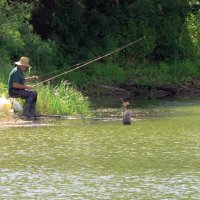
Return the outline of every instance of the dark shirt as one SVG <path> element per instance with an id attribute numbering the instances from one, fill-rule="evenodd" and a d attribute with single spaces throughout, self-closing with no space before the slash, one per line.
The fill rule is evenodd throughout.
<path id="1" fill-rule="evenodd" d="M 24 85 L 25 79 L 23 71 L 17 66 L 10 72 L 8 83 L 8 85 L 9 89 L 13 88 L 13 83 L 18 83 Z"/>

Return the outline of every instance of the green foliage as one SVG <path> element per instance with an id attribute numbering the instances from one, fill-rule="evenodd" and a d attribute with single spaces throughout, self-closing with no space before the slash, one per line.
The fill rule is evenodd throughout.
<path id="1" fill-rule="evenodd" d="M 58 63 L 62 62 L 63 59 L 61 55 L 58 55 L 57 48 L 57 47 L 54 42 L 50 41 L 46 42 L 40 41 L 42 40 L 37 37 L 39 36 L 32 35 L 30 38 L 26 37 L 27 44 L 27 48 L 29 51 L 29 53 L 28 54 L 32 62 L 31 64 L 33 67 L 33 71 L 37 71 L 37 73 L 42 73 L 42 74 L 49 71 L 53 71 L 57 70 Z"/>
<path id="2" fill-rule="evenodd" d="M 91 76 L 85 72 L 81 71 L 74 71 L 76 72 L 72 72 L 71 74 L 66 76 L 65 78 L 73 84 L 78 86 L 79 87 L 83 89 L 86 89 L 89 85 L 93 84 L 92 79 L 91 81 Z"/>
<path id="3" fill-rule="evenodd" d="M 132 77 L 132 82 L 133 82 L 139 85 L 160 86 L 162 86 L 166 84 L 174 84 L 176 85 L 183 84 L 194 79 L 199 78 L 200 72 L 200 62 L 198 61 L 193 61 L 187 60 L 183 62 L 173 63 L 169 63 L 169 64 L 162 62 L 158 64 L 153 63 L 136 65 L 128 68 L 127 71 L 127 77 Z"/>
<path id="4" fill-rule="evenodd" d="M 135 78 L 136 82 L 141 82 L 155 84 L 157 83 L 162 84 L 167 81 L 176 82 L 186 80 L 198 74 L 196 63 L 192 66 L 191 62 L 198 59 L 200 55 L 200 48 L 199 5 L 197 0 L 167 0 L 156 1 L 152 0 L 118 1 L 95 1 L 87 0 L 79 1 L 75 0 L 69 1 L 62 0 L 56 1 L 53 0 L 49 1 L 53 7 L 53 13 L 45 1 L 31 1 L 27 0 L 19 1 L 13 1 L 9 4 L 2 0 L 0 6 L 0 22 L 1 26 L 0 33 L 0 77 L 2 82 L 6 83 L 8 74 L 12 67 L 12 63 L 18 60 L 22 55 L 26 55 L 30 57 L 30 63 L 35 71 L 39 74 L 43 74 L 62 69 L 67 66 L 95 58 L 106 53 L 144 36 L 147 38 L 130 47 L 103 60 L 104 63 L 95 63 L 80 70 L 61 77 L 58 81 L 65 78 L 82 87 L 86 87 L 90 84 L 109 83 L 117 83 L 125 80 L 125 76 L 129 76 L 139 74 Z M 141 69 L 135 68 L 128 70 L 124 64 L 127 60 L 140 63 Z M 45 41 L 41 39 L 38 35 L 33 34 L 33 30 L 30 21 L 35 25 L 34 29 L 45 35 Z M 34 20 L 38 20 L 37 14 L 42 16 L 43 12 L 45 15 L 38 24 Z M 167 75 L 174 71 L 172 78 Z M 189 60 L 184 66 L 184 60 Z M 173 63 L 173 71 L 170 63 Z M 181 68 L 177 63 L 181 63 Z M 132 72 L 136 69 L 136 74 Z M 147 64 L 145 63 L 156 63 L 154 64 Z M 162 78 L 162 74 L 166 76 Z"/>
<path id="5" fill-rule="evenodd" d="M 69 83 L 65 82 L 61 82 L 58 86 L 52 86 L 48 84 L 44 86 L 39 86 L 35 89 L 40 92 L 38 92 L 38 94 L 37 109 L 39 113 L 46 114 L 51 114 L 70 115 L 74 115 L 78 114 L 85 115 L 90 115 L 90 103 L 88 99 L 79 92 L 76 88 L 71 86 Z M 2 97 L 2 95 L 7 96 L 7 86 L 4 84 L 0 82 L 0 97 Z M 18 103 L 19 101 L 22 106 L 23 103 L 22 99 L 18 99 Z"/>
<path id="6" fill-rule="evenodd" d="M 36 89 L 39 91 L 38 98 L 37 108 L 40 113 L 51 114 L 59 114 L 68 115 L 81 114 L 88 115 L 89 113 L 89 108 L 90 104 L 87 98 L 82 95 L 76 88 L 72 87 L 69 83 L 65 82 L 61 82 L 58 86 L 50 86 L 50 84 L 48 84 L 44 86 L 40 86 Z"/>
<path id="7" fill-rule="evenodd" d="M 110 83 L 108 84 L 115 83 L 119 83 L 123 81 L 124 81 L 125 77 L 124 71 L 123 70 L 119 65 L 111 63 L 105 63 L 107 64 L 102 63 L 98 63 L 91 66 L 90 67 L 88 70 L 88 74 L 89 73 L 93 83 L 95 84 L 102 83 Z"/>
<path id="8" fill-rule="evenodd" d="M 8 76 L 12 68 L 11 65 L 10 58 L 8 54 L 8 52 L 3 49 L 0 49 L 0 82 L 5 83 L 3 84 L 7 83 L 8 79 Z"/>
<path id="9" fill-rule="evenodd" d="M 87 67 L 87 72 L 86 70 L 83 72 L 76 72 L 72 73 L 66 77 L 66 78 L 80 87 L 85 88 L 90 84 L 90 85 L 107 84 L 119 83 L 125 80 L 125 73 L 123 69 L 118 64 L 108 63 L 94 63 L 96 64 L 92 64 Z"/>
<path id="10" fill-rule="evenodd" d="M 192 42 L 194 46 L 198 56 L 200 56 L 200 10 L 196 11 L 198 12 L 192 13 L 188 16 L 187 21 L 188 31 L 191 38 Z"/>
<path id="11" fill-rule="evenodd" d="M 12 3 L 12 4 L 8 6 L 7 4 L 1 5 L 0 8 L 1 11 L 0 18 L 1 27 L 0 32 L 1 39 L 0 44 L 1 49 L 2 49 L 7 52 L 8 56 L 10 56 L 11 59 L 15 59 L 22 55 L 28 55 L 28 53 L 29 49 L 27 48 L 28 40 L 24 39 L 30 35 L 32 31 L 31 27 L 28 22 L 30 18 L 31 5 L 26 4 Z"/>
<path id="12" fill-rule="evenodd" d="M 18 61 L 21 56 L 26 56 L 30 57 L 30 63 L 33 67 L 33 70 L 38 71 L 44 72 L 48 70 L 53 70 L 57 69 L 56 64 L 62 59 L 61 56 L 57 56 L 58 54 L 58 49 L 55 43 L 50 41 L 50 40 L 45 42 L 41 40 L 38 36 L 34 35 L 32 28 L 29 23 L 31 15 L 32 5 L 30 4 L 12 3 L 8 5 L 5 1 L 4 3 L 0 4 L 0 22 L 1 26 L 0 33 L 0 67 L 1 65 L 0 71 L 2 72 L 0 75 L 1 78 L 4 83 L 7 81 L 7 76 L 13 65 L 13 61 Z"/>
<path id="13" fill-rule="evenodd" d="M 1 82 L 0 83 L 0 97 L 2 97 L 2 95 L 6 96 L 7 94 L 7 86 Z"/>
<path id="14" fill-rule="evenodd" d="M 190 12 L 190 3 L 186 0 L 178 0 L 158 1 L 156 2 L 152 0 L 148 1 L 144 0 L 136 1 L 108 1 L 92 1 L 88 0 L 80 1 L 68 1 L 60 0 L 54 2 L 55 4 L 54 14 L 50 16 L 46 25 L 49 32 L 48 37 L 57 42 L 62 49 L 64 57 L 70 57 L 72 62 L 78 62 L 81 60 L 90 59 L 130 42 L 142 37 L 146 36 L 147 39 L 127 49 L 114 57 L 109 57 L 108 62 L 114 61 L 117 62 L 122 59 L 130 58 L 139 59 L 140 61 L 149 60 L 164 61 L 188 59 L 195 56 L 195 50 L 187 28 L 187 17 Z M 38 13 L 44 8 L 41 2 Z"/>

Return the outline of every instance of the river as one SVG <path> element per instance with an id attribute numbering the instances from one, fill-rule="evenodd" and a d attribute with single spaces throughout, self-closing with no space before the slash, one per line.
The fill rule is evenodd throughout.
<path id="1" fill-rule="evenodd" d="M 192 99 L 180 100 L 176 99 L 170 100 L 163 100 L 136 102 L 132 103 L 133 116 L 131 125 L 123 125 L 120 116 L 120 111 L 118 107 L 108 105 L 98 108 L 94 114 L 98 113 L 98 117 L 75 120 L 76 119 L 68 120 L 43 119 L 34 122 L 30 121 L 22 124 L 15 124 L 12 126 L 0 126 L 0 200 L 19 199 L 50 199 L 63 200 L 70 199 L 74 200 L 85 199 L 113 200 L 124 199 L 200 199 L 200 103 L 200 99 L 190 100 Z M 100 121 L 99 117 L 104 117 Z"/>

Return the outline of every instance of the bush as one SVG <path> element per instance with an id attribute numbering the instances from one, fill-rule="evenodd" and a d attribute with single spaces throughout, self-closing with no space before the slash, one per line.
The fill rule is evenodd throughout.
<path id="1" fill-rule="evenodd" d="M 2 81 L 5 82 L 7 81 L 8 72 L 12 67 L 14 61 L 18 61 L 21 56 L 26 56 L 30 57 L 30 63 L 33 67 L 33 71 L 35 71 L 43 73 L 49 70 L 56 70 L 58 64 L 60 64 L 62 57 L 58 55 L 58 48 L 55 43 L 49 40 L 45 42 L 40 39 L 39 36 L 33 34 L 32 26 L 29 23 L 31 15 L 32 8 L 32 4 L 12 3 L 8 5 L 5 2 L 0 4 L 0 22 L 1 26 L 0 33 L 0 58 L 1 56 L 0 64 L 1 68 L 0 69 L 2 73 L 0 75 Z"/>
<path id="2" fill-rule="evenodd" d="M 192 13 L 188 16 L 187 21 L 187 25 L 190 37 L 190 39 L 191 39 L 196 51 L 198 56 L 200 56 L 200 22 L 199 24 L 200 20 L 200 11 L 199 9 L 196 13 Z"/>
<path id="3" fill-rule="evenodd" d="M 77 72 L 77 71 L 72 73 L 67 76 L 68 80 L 69 80 L 81 87 L 85 87 L 89 84 L 93 85 L 104 84 L 108 84 L 119 83 L 125 80 L 125 74 L 123 68 L 121 68 L 118 64 L 108 63 L 93 63 L 95 64 L 88 65 L 86 69 L 82 72 Z"/>
<path id="4" fill-rule="evenodd" d="M 132 82 L 137 84 L 139 85 L 158 86 L 162 86 L 166 84 L 173 84 L 177 85 L 191 81 L 191 80 L 199 77 L 200 73 L 200 65 L 199 61 L 192 61 L 186 60 L 182 62 L 166 63 L 162 63 L 162 62 L 158 64 L 154 63 L 150 64 L 151 63 L 145 64 L 139 64 L 131 67 L 127 69 L 126 74 L 127 77 L 131 77 L 132 78 Z"/>
<path id="5" fill-rule="evenodd" d="M 8 53 L 8 52 L 3 49 L 0 49 L 0 82 L 5 83 L 3 84 L 7 84 L 8 78 L 8 76 L 12 68 L 12 67 Z"/>

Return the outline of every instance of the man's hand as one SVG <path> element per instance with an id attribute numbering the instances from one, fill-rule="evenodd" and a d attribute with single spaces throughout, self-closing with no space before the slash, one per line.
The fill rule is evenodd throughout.
<path id="1" fill-rule="evenodd" d="M 24 79 L 27 81 L 34 81 L 38 79 L 38 76 L 31 76 L 33 77 L 28 77 Z"/>
<path id="2" fill-rule="evenodd" d="M 25 86 L 27 90 L 32 90 L 34 88 L 32 86 L 28 85 Z"/>
<path id="3" fill-rule="evenodd" d="M 36 80 L 38 79 L 38 76 L 33 76 L 33 79 Z"/>

